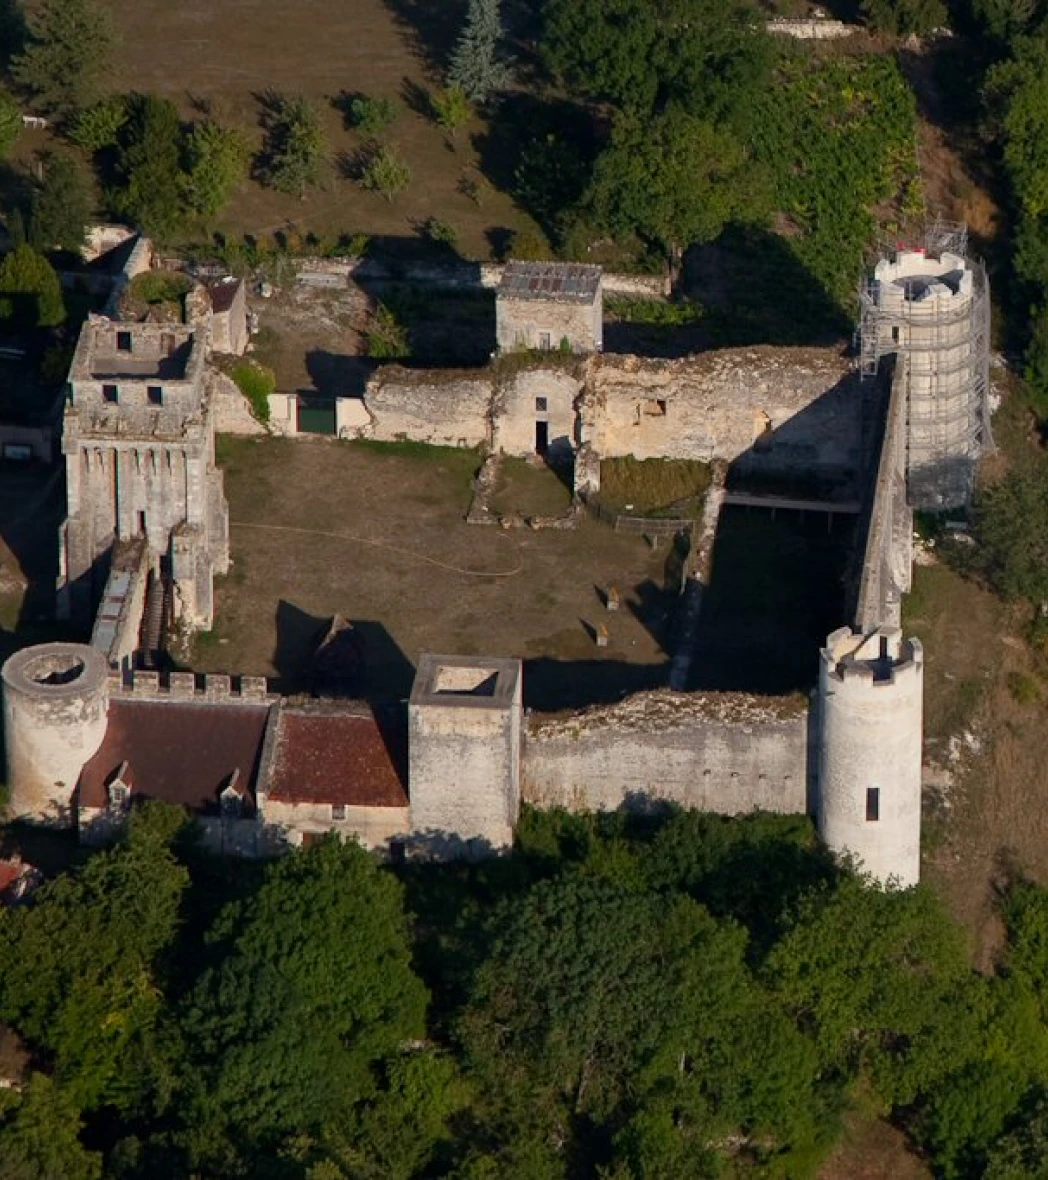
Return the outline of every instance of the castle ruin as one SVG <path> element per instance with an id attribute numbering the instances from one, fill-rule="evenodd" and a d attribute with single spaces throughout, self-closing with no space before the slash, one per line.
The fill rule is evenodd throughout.
<path id="1" fill-rule="evenodd" d="M 199 626 L 211 622 L 210 576 L 228 562 L 226 523 L 203 374 L 205 345 L 199 332 L 90 321 L 74 358 L 66 418 L 70 516 L 62 534 L 67 586 L 73 588 L 116 542 L 138 543 L 113 566 L 127 581 L 111 587 L 91 646 L 56 645 L 17 652 L 3 668 L 12 813 L 79 827 L 86 840 L 110 832 L 133 797 L 170 797 L 191 807 L 217 849 L 259 855 L 335 829 L 379 850 L 471 855 L 510 844 L 521 804 L 578 810 L 675 804 L 729 814 L 760 810 L 812 814 L 826 844 L 883 883 L 914 884 L 919 877 L 923 652 L 899 630 L 902 596 L 909 587 L 914 507 L 947 508 L 967 500 L 977 458 L 987 446 L 985 276 L 966 256 L 944 249 L 899 253 L 878 265 L 865 307 L 859 366 L 815 350 L 715 352 L 672 362 L 600 357 L 459 375 L 379 371 L 366 392 L 355 433 L 529 452 L 539 449 L 535 421 L 547 421 L 545 437 L 579 458 L 626 454 L 724 460 L 767 471 L 850 473 L 863 499 L 847 623 L 826 638 L 811 699 L 659 690 L 568 715 L 524 714 L 519 660 L 422 655 L 410 700 L 386 718 L 362 703 L 284 701 L 270 695 L 264 681 L 132 670 L 118 636 L 136 633 L 141 562 L 168 563 L 184 616 Z M 179 740 L 196 746 L 180 772 Z"/>

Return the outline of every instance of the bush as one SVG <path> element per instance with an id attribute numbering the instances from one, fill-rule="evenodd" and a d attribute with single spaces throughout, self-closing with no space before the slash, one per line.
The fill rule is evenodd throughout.
<path id="1" fill-rule="evenodd" d="M 394 122 L 399 112 L 397 104 L 389 98 L 360 95 L 351 100 L 349 106 L 349 120 L 352 127 L 363 134 L 371 136 L 377 135 Z"/>
<path id="2" fill-rule="evenodd" d="M 132 297 L 150 305 L 180 302 L 192 290 L 193 282 L 186 276 L 178 273 L 158 270 L 145 272 L 133 278 L 130 289 Z"/>
<path id="3" fill-rule="evenodd" d="M 242 360 L 235 365 L 230 374 L 243 395 L 247 398 L 254 416 L 262 423 L 269 423 L 269 395 L 275 391 L 276 379 L 273 371 L 253 360 Z"/>
<path id="4" fill-rule="evenodd" d="M 377 359 L 401 359 L 410 356 L 409 336 L 406 327 L 400 323 L 392 309 L 380 302 L 377 307 L 369 329 L 367 352 L 368 356 Z"/>

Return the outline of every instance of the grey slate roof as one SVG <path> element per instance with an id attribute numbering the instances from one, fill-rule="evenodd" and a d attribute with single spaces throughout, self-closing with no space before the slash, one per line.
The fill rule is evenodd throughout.
<path id="1" fill-rule="evenodd" d="M 595 300 L 602 272 L 601 266 L 574 263 L 509 261 L 506 265 L 497 292 L 498 297 L 515 300 L 539 300 L 589 304 Z"/>

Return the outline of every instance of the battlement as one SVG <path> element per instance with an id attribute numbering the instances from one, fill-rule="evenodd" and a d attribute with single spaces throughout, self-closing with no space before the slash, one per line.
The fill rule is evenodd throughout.
<path id="1" fill-rule="evenodd" d="M 839 685 L 867 685 L 874 687 L 899 684 L 908 679 L 919 678 L 923 668 L 923 647 L 917 638 L 904 639 L 900 630 L 896 627 L 884 626 L 865 634 L 855 632 L 849 627 L 840 628 L 829 636 L 821 654 L 827 679 Z"/>
<path id="2" fill-rule="evenodd" d="M 179 672 L 161 673 L 157 671 L 136 670 L 124 674 L 118 669 L 109 669 L 109 687 L 111 696 L 181 700 L 197 700 L 217 703 L 242 704 L 275 703 L 280 697 L 270 692 L 267 678 L 258 676 L 232 676 L 216 674 L 201 675 L 194 672 Z"/>

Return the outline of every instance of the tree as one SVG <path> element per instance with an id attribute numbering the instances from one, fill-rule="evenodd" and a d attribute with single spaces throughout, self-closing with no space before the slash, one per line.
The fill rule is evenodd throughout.
<path id="1" fill-rule="evenodd" d="M 643 117 L 673 101 L 698 116 L 712 120 L 743 107 L 767 85 L 772 50 L 751 6 L 736 0 L 666 0 L 655 6 L 647 0 L 550 0 L 544 7 L 543 57 L 551 70 L 571 91 Z"/>
<path id="2" fill-rule="evenodd" d="M 458 132 L 469 120 L 472 114 L 472 107 L 464 91 L 458 85 L 451 85 L 430 95 L 430 103 L 434 118 L 447 135 L 453 146 Z"/>
<path id="3" fill-rule="evenodd" d="M 729 220 L 755 220 L 766 212 L 768 197 L 763 175 L 751 162 L 742 146 L 728 133 L 674 105 L 650 121 L 625 114 L 616 120 L 608 147 L 598 156 L 591 183 L 583 204 L 596 223 L 614 234 L 636 233 L 656 243 L 672 256 L 691 243 L 713 240 Z"/>
<path id="4" fill-rule="evenodd" d="M 33 194 L 30 215 L 30 241 L 40 251 L 58 248 L 73 253 L 79 253 L 84 244 L 86 227 L 90 219 L 93 206 L 92 181 L 86 170 L 77 159 L 64 152 L 50 151 L 41 158 L 42 179 Z"/>
<path id="5" fill-rule="evenodd" d="M 186 176 L 183 187 L 185 198 L 191 209 L 204 216 L 212 217 L 224 208 L 234 191 L 246 175 L 250 153 L 244 137 L 236 129 L 224 128 L 209 120 L 205 120 L 194 125 L 185 146 L 185 166 Z"/>
<path id="6" fill-rule="evenodd" d="M 7 91 L 0 87 L 0 159 L 6 158 L 22 133 L 23 125 L 21 113 L 16 103 Z"/>
<path id="7" fill-rule="evenodd" d="M 359 95 L 352 99 L 349 105 L 349 119 L 354 129 L 366 135 L 378 135 L 393 123 L 398 113 L 397 103 L 386 97 Z"/>
<path id="8" fill-rule="evenodd" d="M 359 181 L 366 190 L 382 193 L 391 204 L 396 195 L 405 189 L 411 183 L 412 175 L 410 167 L 391 145 L 378 145 L 373 151 L 365 164 Z"/>
<path id="9" fill-rule="evenodd" d="M 985 97 L 990 116 L 989 123 L 1002 145 L 1004 162 L 1017 198 L 1024 212 L 1034 218 L 1048 213 L 1048 63 L 1042 39 L 1022 38 L 1017 44 L 1014 57 L 992 68 L 987 75 Z"/>
<path id="10" fill-rule="evenodd" d="M 1026 598 L 1037 604 L 1048 601 L 1048 464 L 1039 456 L 1030 463 L 1014 469 L 997 483 L 978 491 L 973 508 L 973 526 L 980 545 L 974 557 L 979 567 L 1001 593 L 1010 598 Z"/>
<path id="11" fill-rule="evenodd" d="M 221 915 L 210 941 L 219 962 L 202 977 L 191 998 L 185 1025 L 206 1086 L 201 1109 L 192 1117 L 203 1125 L 247 1129 L 260 1146 L 293 1134 L 314 1134 L 344 1121 L 359 1104 L 370 1101 L 379 1089 L 375 1071 L 423 1034 L 427 992 L 414 974 L 400 887 L 361 847 L 332 838 L 268 865 L 261 888 L 245 903 L 231 906 Z"/>
<path id="12" fill-rule="evenodd" d="M 65 117 L 92 103 L 107 67 L 113 41 L 110 17 L 107 9 L 93 0 L 43 0 L 28 11 L 28 39 L 25 49 L 12 61 L 12 73 L 16 81 L 30 92 L 42 110 Z"/>
<path id="13" fill-rule="evenodd" d="M 24 330 L 54 327 L 63 322 L 66 316 L 60 283 L 57 275 L 47 259 L 26 244 L 22 244 L 5 256 L 0 266 L 0 319 L 12 320 Z"/>
<path id="14" fill-rule="evenodd" d="M 265 182 L 277 189 L 303 198 L 307 188 L 318 184 L 322 178 L 328 152 L 327 143 L 316 106 L 304 97 L 273 96 L 268 100 L 264 119 L 266 132 L 263 167 L 261 173 Z"/>
<path id="15" fill-rule="evenodd" d="M 81 1112 L 68 1093 L 43 1074 L 33 1073 L 16 1105 L 0 1125 L 0 1180 L 99 1180 L 102 1174 L 102 1157 L 86 1150 L 80 1142 Z"/>
<path id="16" fill-rule="evenodd" d="M 151 236 L 163 239 L 176 233 L 184 222 L 186 211 L 183 199 L 185 180 L 181 165 L 183 131 L 177 108 L 171 101 L 152 95 L 133 95 L 128 102 L 129 116 L 120 133 L 116 172 L 122 184 L 110 196 L 115 210 Z"/>
<path id="17" fill-rule="evenodd" d="M 68 136 L 72 143 L 92 153 L 117 144 L 120 132 L 130 115 L 129 95 L 112 95 L 79 112 L 69 121 Z"/>
<path id="18" fill-rule="evenodd" d="M 0 957 L 6 966 L 0 981 L 0 1017 L 14 1026 L 30 1045 L 51 1058 L 57 1080 L 81 1109 L 92 1111 L 108 1105 L 122 1112 L 141 1109 L 171 1091 L 174 1053 L 167 1054 L 158 961 L 170 948 L 179 926 L 179 908 L 189 875 L 172 853 L 172 843 L 186 820 L 178 809 L 151 804 L 133 812 L 123 837 L 113 848 L 93 855 L 79 871 L 60 876 L 40 890 L 32 907 L 12 913 L 0 928 Z"/>
<path id="19" fill-rule="evenodd" d="M 478 1094 L 476 1109 L 488 1139 L 499 1144 L 504 1174 L 565 1175 L 567 1163 L 585 1144 L 564 1140 L 588 1127 L 598 1136 L 623 1127 L 617 1147 L 631 1175 L 701 1176 L 712 1163 L 711 1144 L 746 1128 L 775 1152 L 810 1141 L 815 1059 L 810 1048 L 763 996 L 745 964 L 745 935 L 737 926 L 720 926 L 698 905 L 683 895 L 645 890 L 599 876 L 596 864 L 586 870 L 564 872 L 500 907 L 491 917 L 491 950 L 479 969 L 459 1029 Z"/>
<path id="20" fill-rule="evenodd" d="M 499 0 L 469 0 L 465 26 L 453 53 L 448 74 L 449 85 L 458 88 L 470 102 L 483 103 L 496 91 L 505 87 L 509 79 L 509 70 L 500 53 L 500 43 L 503 37 Z"/>
<path id="21" fill-rule="evenodd" d="M 867 23 L 877 31 L 902 36 L 916 35 L 923 36 L 947 24 L 948 13 L 943 0 L 862 0 L 862 10 Z"/>

